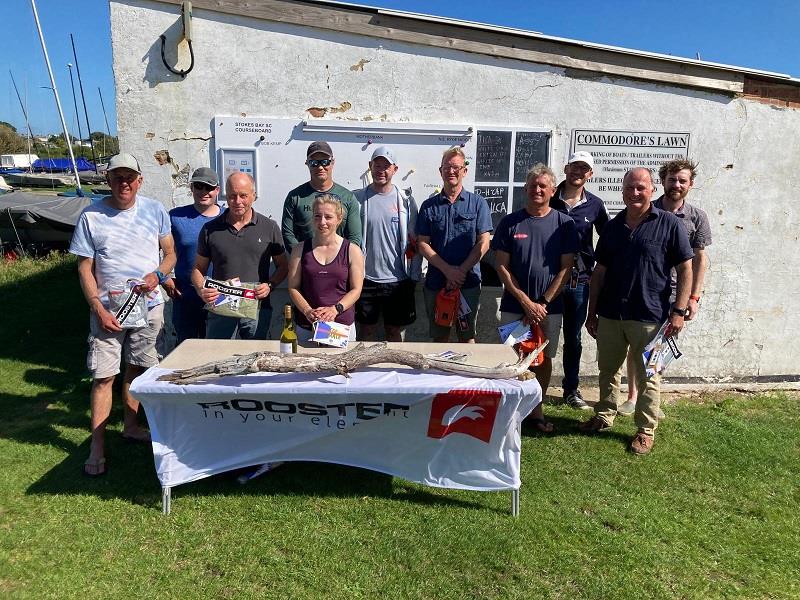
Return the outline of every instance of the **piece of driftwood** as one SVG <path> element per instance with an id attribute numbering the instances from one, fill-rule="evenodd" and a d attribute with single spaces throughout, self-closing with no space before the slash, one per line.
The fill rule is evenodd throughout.
<path id="1" fill-rule="evenodd" d="M 191 368 L 177 370 L 159 377 L 158 381 L 166 381 L 178 384 L 189 384 L 213 378 L 259 372 L 296 373 L 334 373 L 346 376 L 353 371 L 373 364 L 388 363 L 404 365 L 420 370 L 433 369 L 462 375 L 492 379 L 508 379 L 523 376 L 533 360 L 546 346 L 547 341 L 530 354 L 512 364 L 502 363 L 493 367 L 478 366 L 429 357 L 416 352 L 390 349 L 384 341 L 370 346 L 360 343 L 352 349 L 342 353 L 296 354 L 286 354 L 266 351 L 234 356 L 217 362 L 212 362 Z"/>

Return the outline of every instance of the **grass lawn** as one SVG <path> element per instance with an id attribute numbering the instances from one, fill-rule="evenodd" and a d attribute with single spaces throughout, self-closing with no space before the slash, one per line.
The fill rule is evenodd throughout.
<path id="1" fill-rule="evenodd" d="M 576 423 L 586 415 L 568 408 L 547 408 L 560 433 L 551 437 L 523 436 L 521 517 L 509 516 L 510 494 L 437 490 L 362 470 L 314 463 L 292 463 L 243 487 L 231 476 L 219 476 L 175 489 L 171 517 L 160 514 L 160 492 L 149 447 L 125 443 L 120 435 L 121 406 L 116 400 L 112 431 L 107 435 L 108 476 L 94 481 L 80 475 L 88 451 L 88 380 L 84 369 L 87 310 L 78 286 L 74 261 L 66 257 L 0 265 L 0 412 L 0 597 L 5 598 L 629 598 L 800 598 L 800 402 L 786 394 L 711 396 L 667 407 L 652 455 L 638 458 L 624 451 L 634 428 L 631 418 L 620 418 L 613 431 L 593 438 L 577 434 Z"/>

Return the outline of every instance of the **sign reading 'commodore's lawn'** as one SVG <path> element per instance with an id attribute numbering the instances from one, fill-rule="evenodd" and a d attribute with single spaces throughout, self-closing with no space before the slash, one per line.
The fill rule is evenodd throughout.
<path id="1" fill-rule="evenodd" d="M 573 130 L 570 153 L 578 151 L 589 151 L 594 159 L 593 177 L 586 185 L 587 189 L 601 197 L 605 202 L 609 212 L 613 214 L 624 208 L 621 196 L 623 175 L 629 170 L 635 167 L 646 167 L 653 172 L 655 184 L 659 186 L 658 170 L 662 163 L 678 158 L 688 158 L 690 134 L 685 132 L 613 131 L 595 130 Z M 658 189 L 656 195 L 661 194 Z"/>

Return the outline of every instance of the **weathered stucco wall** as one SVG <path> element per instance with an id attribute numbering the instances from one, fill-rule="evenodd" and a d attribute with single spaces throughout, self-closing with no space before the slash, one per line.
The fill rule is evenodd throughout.
<path id="1" fill-rule="evenodd" d="M 166 71 L 160 57 L 160 34 L 174 41 L 179 30 L 178 9 L 170 4 L 147 2 L 111 2 L 112 37 L 121 147 L 142 159 L 145 181 L 142 192 L 171 206 L 190 202 L 186 181 L 191 169 L 210 164 L 211 118 L 217 114 L 307 118 L 309 107 L 338 107 L 325 118 L 443 123 L 452 122 L 551 128 L 553 135 L 552 166 L 560 172 L 573 128 L 692 132 L 690 155 L 700 163 L 700 173 L 690 200 L 707 210 L 715 241 L 708 249 L 711 261 L 701 313 L 681 338 L 685 359 L 677 362 L 670 376 L 718 381 L 800 375 L 790 350 L 800 333 L 796 307 L 800 299 L 796 274 L 800 269 L 799 222 L 792 179 L 800 153 L 800 112 L 694 89 L 588 75 L 579 77 L 562 69 L 509 60 L 195 10 L 193 22 L 194 69 L 184 80 Z M 595 373 L 593 341 L 585 339 L 584 372 Z M 494 309 L 498 290 L 486 290 L 484 307 Z M 491 341 L 490 330 L 494 325 L 487 312 L 482 341 Z M 168 43 L 168 60 L 175 65 L 175 41 Z M 170 160 L 160 165 L 154 155 L 166 150 Z M 416 327 L 413 336 L 424 335 L 424 328 Z M 181 66 L 188 64 L 181 49 Z"/>

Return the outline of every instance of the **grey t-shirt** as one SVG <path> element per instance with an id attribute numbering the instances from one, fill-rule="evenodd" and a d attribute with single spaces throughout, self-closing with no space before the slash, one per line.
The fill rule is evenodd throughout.
<path id="1" fill-rule="evenodd" d="M 396 187 L 386 194 L 377 194 L 368 187 L 355 192 L 356 198 L 362 204 L 368 199 L 369 203 L 364 226 L 366 231 L 364 252 L 365 258 L 365 279 L 379 283 L 388 283 L 397 282 L 408 278 L 404 268 L 405 258 L 404 254 L 405 240 L 400 239 L 400 220 L 408 220 L 409 216 Z"/>

